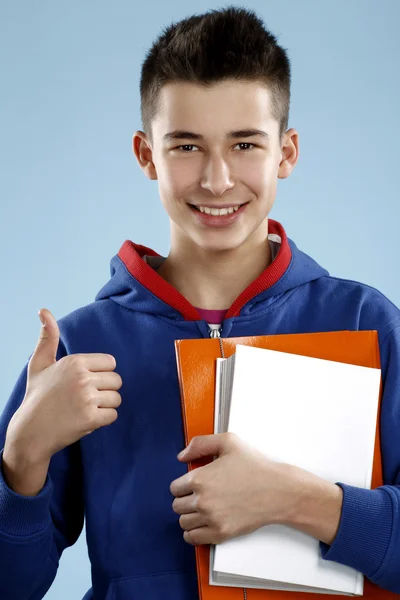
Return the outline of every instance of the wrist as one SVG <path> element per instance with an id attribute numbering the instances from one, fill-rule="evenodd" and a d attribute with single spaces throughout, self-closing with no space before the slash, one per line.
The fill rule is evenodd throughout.
<path id="1" fill-rule="evenodd" d="M 304 532 L 327 544 L 331 545 L 337 533 L 340 521 L 343 498 L 343 492 L 340 486 L 336 485 L 302 469 L 288 465 L 293 492 L 292 501 L 288 506 L 281 523 Z"/>
<path id="2" fill-rule="evenodd" d="M 39 468 L 44 466 L 48 466 L 52 457 L 44 453 L 25 446 L 25 445 L 14 442 L 9 443 L 6 438 L 3 454 L 3 460 L 6 459 L 6 462 L 16 468 L 18 467 L 21 471 L 27 471 L 31 469 Z"/>
<path id="3" fill-rule="evenodd" d="M 9 457 L 19 461 L 23 465 L 35 467 L 37 465 L 43 465 L 50 462 L 52 453 L 47 450 L 43 447 L 43 435 L 32 434 L 32 428 L 27 424 L 20 407 L 14 414 L 7 429 L 4 451 Z"/>
<path id="4" fill-rule="evenodd" d="M 4 479 L 9 488 L 20 495 L 29 496 L 37 495 L 44 486 L 46 479 L 50 462 L 50 459 L 37 457 L 31 453 L 14 445 L 7 445 L 7 442 L 3 451 L 1 468 Z"/>

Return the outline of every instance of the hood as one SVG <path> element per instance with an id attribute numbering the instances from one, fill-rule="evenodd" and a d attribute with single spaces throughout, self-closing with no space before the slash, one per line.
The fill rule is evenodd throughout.
<path id="1" fill-rule="evenodd" d="M 195 307 L 182 295 L 159 275 L 142 257 L 146 256 L 161 257 L 157 252 L 145 246 L 136 244 L 127 239 L 122 245 L 118 253 L 112 257 L 110 264 L 110 279 L 101 289 L 95 297 L 95 301 L 110 299 L 129 309 L 141 312 L 156 314 L 176 320 L 198 321 L 202 319 Z M 268 224 L 269 238 L 280 242 L 280 248 L 274 260 L 239 296 L 228 310 L 225 319 L 248 314 L 254 305 L 274 296 L 278 296 L 294 288 L 330 274 L 310 257 L 298 249 L 293 241 L 287 238 L 286 232 L 280 223 L 270 219 Z"/>

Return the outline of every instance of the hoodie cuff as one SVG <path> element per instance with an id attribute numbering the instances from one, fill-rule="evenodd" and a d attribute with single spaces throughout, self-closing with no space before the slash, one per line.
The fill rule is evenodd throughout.
<path id="1" fill-rule="evenodd" d="M 377 572 L 385 558 L 392 533 L 393 509 L 391 497 L 382 487 L 374 490 L 355 487 L 341 483 L 336 483 L 343 489 L 343 502 L 341 516 L 338 531 L 334 540 L 330 546 L 320 541 L 321 557 L 326 560 L 331 560 L 356 569 L 368 577 L 372 577 Z"/>
<path id="2" fill-rule="evenodd" d="M 2 466 L 3 462 L 3 454 L 4 448 L 0 452 L 0 535 L 1 533 L 11 536 L 27 536 L 39 533 L 46 529 L 51 521 L 50 510 L 50 505 L 52 494 L 52 483 L 48 473 L 43 489 L 35 496 L 23 496 L 13 491 L 7 484 L 4 478 Z"/>

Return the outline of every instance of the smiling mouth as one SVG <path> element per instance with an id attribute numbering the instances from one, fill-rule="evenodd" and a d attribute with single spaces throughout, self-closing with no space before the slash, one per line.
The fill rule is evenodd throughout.
<path id="1" fill-rule="evenodd" d="M 235 214 L 239 209 L 249 203 L 247 202 L 239 205 L 224 207 L 208 207 L 205 205 L 201 206 L 189 205 L 194 209 L 199 212 L 213 216 L 222 216 L 231 214 Z"/>

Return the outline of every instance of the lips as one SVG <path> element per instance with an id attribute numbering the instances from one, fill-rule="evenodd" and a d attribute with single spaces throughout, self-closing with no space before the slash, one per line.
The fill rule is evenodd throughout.
<path id="1" fill-rule="evenodd" d="M 247 203 L 235 204 L 224 204 L 216 206 L 209 205 L 205 204 L 197 205 L 191 204 L 189 205 L 197 210 L 200 210 L 199 207 L 202 206 L 212 209 L 216 209 L 233 208 L 239 208 L 243 206 L 249 202 L 245 202 Z"/>
<path id="2" fill-rule="evenodd" d="M 232 225 L 239 219 L 241 219 L 241 216 L 246 209 L 248 202 L 243 204 L 242 204 L 238 210 L 224 215 L 214 215 L 201 212 L 195 205 L 189 205 L 191 211 L 197 222 L 202 225 L 213 228 L 219 228 L 228 227 Z"/>

